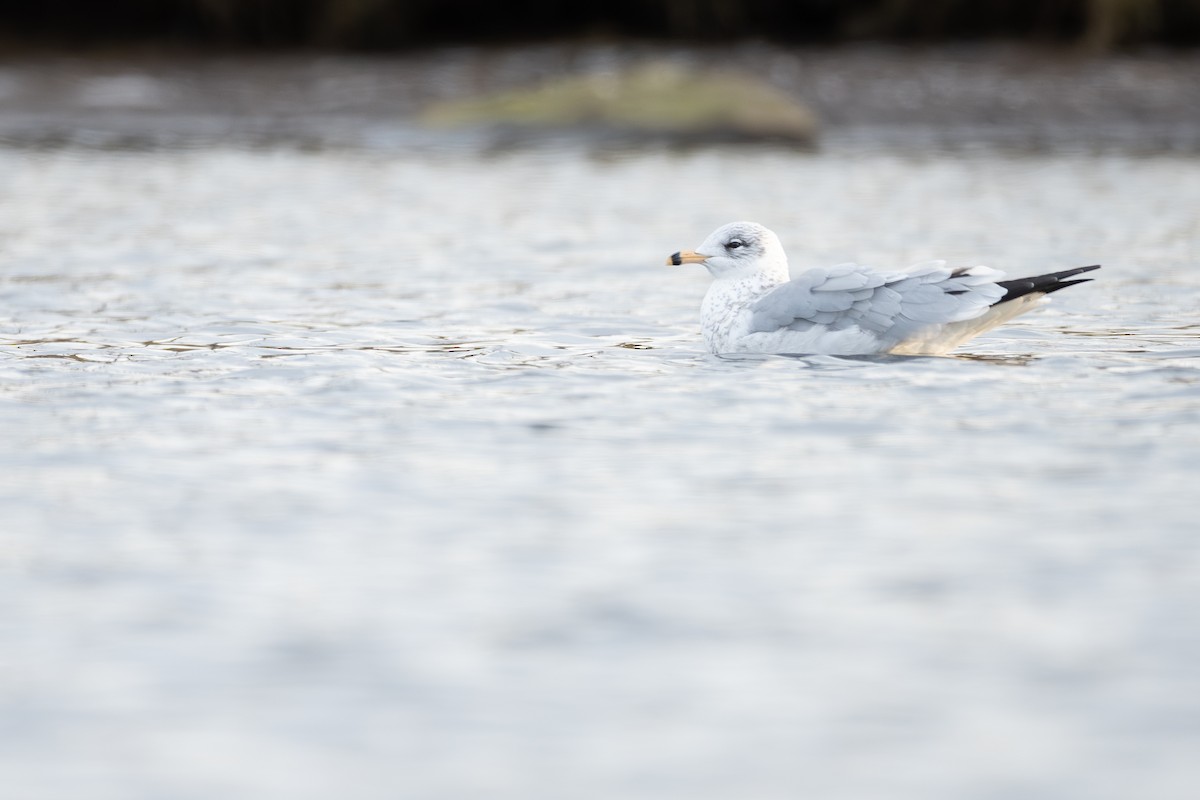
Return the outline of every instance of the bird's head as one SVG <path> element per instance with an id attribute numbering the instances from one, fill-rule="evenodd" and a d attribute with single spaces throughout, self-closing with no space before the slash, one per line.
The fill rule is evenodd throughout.
<path id="1" fill-rule="evenodd" d="M 788 270 L 786 256 L 778 238 L 771 230 L 752 222 L 733 222 L 718 228 L 695 250 L 683 250 L 675 253 L 667 259 L 667 265 L 679 265 L 687 263 L 701 263 L 716 279 L 747 277 L 760 274 L 783 280 L 788 280 Z"/>

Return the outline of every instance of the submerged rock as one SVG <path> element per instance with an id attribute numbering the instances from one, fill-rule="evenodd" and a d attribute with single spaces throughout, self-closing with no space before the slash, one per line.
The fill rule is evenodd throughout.
<path id="1" fill-rule="evenodd" d="M 777 141 L 805 147 L 815 143 L 818 127 L 816 115 L 801 102 L 761 80 L 745 74 L 713 70 L 687 70 L 676 65 L 656 63 L 622 71 L 566 77 L 535 87 L 434 104 L 423 112 L 420 120 L 430 127 L 489 129 L 519 143 L 548 134 L 580 135 L 589 138 L 609 138 L 687 143 L 743 141 Z"/>

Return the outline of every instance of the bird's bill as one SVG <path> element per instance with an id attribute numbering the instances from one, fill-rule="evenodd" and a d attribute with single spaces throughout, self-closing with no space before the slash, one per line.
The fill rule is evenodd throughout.
<path id="1" fill-rule="evenodd" d="M 676 266 L 687 263 L 702 263 L 706 261 L 708 257 L 694 250 L 683 250 L 673 254 L 666 260 L 666 264 Z"/>

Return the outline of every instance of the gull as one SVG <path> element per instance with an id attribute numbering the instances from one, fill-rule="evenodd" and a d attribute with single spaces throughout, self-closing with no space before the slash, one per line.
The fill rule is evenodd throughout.
<path id="1" fill-rule="evenodd" d="M 921 262 L 904 270 L 884 271 L 852 263 L 807 270 L 791 280 L 785 251 L 775 233 L 754 222 L 733 222 L 715 230 L 697 250 L 682 250 L 668 257 L 667 264 L 703 263 L 714 279 L 703 300 L 701 311 L 702 334 L 712 353 L 818 354 L 841 355 L 872 354 L 938 355 L 1043 303 L 1047 294 L 1090 279 L 1069 279 L 1100 267 L 1092 265 L 1016 280 L 1003 280 L 1004 273 L 986 266 L 948 267 L 944 261 Z"/>

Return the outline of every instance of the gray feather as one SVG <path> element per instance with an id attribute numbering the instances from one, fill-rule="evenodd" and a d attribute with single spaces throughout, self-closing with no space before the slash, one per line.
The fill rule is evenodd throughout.
<path id="1" fill-rule="evenodd" d="M 831 268 L 810 270 L 770 291 L 751 306 L 751 332 L 769 332 L 783 329 L 802 330 L 821 325 L 841 330 L 853 327 L 875 334 L 882 340 L 899 342 L 923 329 L 975 318 L 983 314 L 1005 291 L 995 283 L 1003 274 L 985 267 L 949 269 L 940 260 L 917 265 L 903 272 L 882 272 L 854 264 L 842 264 Z"/>

